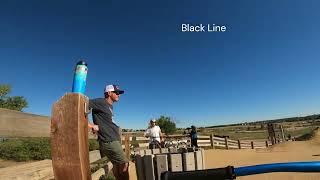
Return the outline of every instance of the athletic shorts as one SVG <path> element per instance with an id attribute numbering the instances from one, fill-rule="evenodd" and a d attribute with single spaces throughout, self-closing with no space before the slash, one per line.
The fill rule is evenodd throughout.
<path id="1" fill-rule="evenodd" d="M 125 155 L 125 153 L 124 153 L 120 142 L 119 141 L 101 142 L 100 140 L 99 144 L 100 146 L 100 150 L 101 158 L 102 158 L 106 156 L 112 163 L 113 164 L 119 164 L 128 163 L 129 161 L 127 157 Z"/>

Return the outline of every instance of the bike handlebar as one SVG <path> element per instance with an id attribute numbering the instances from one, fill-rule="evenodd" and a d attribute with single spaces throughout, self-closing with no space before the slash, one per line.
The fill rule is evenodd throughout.
<path id="1" fill-rule="evenodd" d="M 276 172 L 320 172 L 320 161 L 316 161 L 312 162 L 295 162 L 283 163 L 265 164 L 250 166 L 235 168 L 235 174 L 238 176 L 244 176 L 248 175 L 265 173 Z"/>
<path id="2" fill-rule="evenodd" d="M 284 163 L 262 164 L 258 165 L 235 168 L 232 166 L 228 166 L 224 168 L 220 168 L 204 170 L 191 171 L 181 172 L 166 172 L 161 175 L 161 180 L 192 180 L 196 179 L 207 180 L 227 180 L 225 179 L 231 180 L 236 178 L 236 176 L 244 176 L 256 174 L 276 172 L 316 172 L 320 173 L 320 161 L 316 161 L 312 162 L 294 162 Z"/>

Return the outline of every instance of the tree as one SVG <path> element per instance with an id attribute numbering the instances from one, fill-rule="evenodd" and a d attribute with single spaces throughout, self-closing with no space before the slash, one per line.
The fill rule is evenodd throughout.
<path id="1" fill-rule="evenodd" d="M 13 110 L 22 111 L 22 109 L 27 107 L 28 105 L 27 101 L 26 100 L 23 96 L 14 96 L 10 97 L 6 96 L 11 92 L 11 86 L 9 85 L 1 85 L 0 83 L 0 108 L 4 108 Z"/>
<path id="2" fill-rule="evenodd" d="M 162 129 L 160 130 L 166 134 L 171 134 L 175 132 L 176 130 L 176 126 L 175 122 L 172 121 L 170 117 L 160 116 L 160 118 L 156 121 L 158 126 Z"/>

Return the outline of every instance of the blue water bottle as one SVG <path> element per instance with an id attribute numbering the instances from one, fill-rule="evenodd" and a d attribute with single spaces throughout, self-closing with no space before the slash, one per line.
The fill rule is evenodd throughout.
<path id="1" fill-rule="evenodd" d="M 87 63 L 83 61 L 79 61 L 76 66 L 74 76 L 73 83 L 72 92 L 77 93 L 79 93 L 84 94 L 86 85 L 86 80 L 88 68 L 87 67 Z"/>

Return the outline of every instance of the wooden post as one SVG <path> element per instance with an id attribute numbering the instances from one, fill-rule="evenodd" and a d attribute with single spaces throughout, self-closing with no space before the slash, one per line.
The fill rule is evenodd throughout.
<path id="1" fill-rule="evenodd" d="M 83 95 L 76 93 L 67 93 L 58 101 L 54 104 L 52 108 L 51 125 L 51 148 L 52 164 L 54 175 L 54 180 L 67 180 L 71 179 L 84 180 L 91 180 L 91 175 L 89 162 L 88 141 L 88 125 L 87 116 L 85 112 L 86 107 L 84 106 L 88 105 L 88 98 Z"/>
<path id="2" fill-rule="evenodd" d="M 182 155 L 180 154 L 172 154 L 170 153 L 168 154 L 169 158 L 169 166 L 172 172 L 179 172 L 183 171 L 182 159 Z"/>
<path id="3" fill-rule="evenodd" d="M 194 152 L 189 152 L 191 153 L 184 153 L 182 154 L 183 166 L 183 170 L 186 171 L 194 171 L 195 169 L 195 165 Z"/>
<path id="4" fill-rule="evenodd" d="M 203 168 L 202 156 L 202 152 L 200 151 L 196 151 L 194 152 L 195 166 L 195 170 L 202 170 Z"/>
<path id="5" fill-rule="evenodd" d="M 241 149 L 241 143 L 239 139 L 238 142 L 238 148 Z"/>
<path id="6" fill-rule="evenodd" d="M 251 148 L 254 149 L 254 144 L 252 140 L 251 143 Z"/>
<path id="7" fill-rule="evenodd" d="M 270 146 L 268 145 L 268 141 L 264 142 L 266 143 L 266 147 Z"/>
<path id="8" fill-rule="evenodd" d="M 144 156 L 143 157 L 144 162 L 144 167 L 145 179 L 148 180 L 155 180 L 156 178 L 155 179 L 154 164 L 153 157 L 155 156 L 151 155 L 146 155 Z"/>
<path id="9" fill-rule="evenodd" d="M 228 138 L 227 137 L 223 138 L 225 139 L 225 145 L 226 149 L 230 149 L 228 147 Z"/>
<path id="10" fill-rule="evenodd" d="M 128 159 L 130 160 L 130 150 L 131 152 L 130 147 L 130 138 L 129 134 L 125 134 L 125 153 Z"/>
<path id="11" fill-rule="evenodd" d="M 212 148 L 213 150 L 214 146 L 214 142 L 213 137 L 214 137 L 212 133 L 210 136 L 211 149 Z"/>
<path id="12" fill-rule="evenodd" d="M 136 162 L 135 161 L 136 169 L 137 179 L 140 180 L 145 180 L 144 164 L 143 156 L 139 155 L 138 154 L 135 158 Z"/>
<path id="13" fill-rule="evenodd" d="M 280 125 L 281 130 L 282 138 L 283 141 L 281 142 L 285 142 L 285 136 L 284 132 L 283 127 L 284 126 Z"/>
<path id="14" fill-rule="evenodd" d="M 168 165 L 167 156 L 166 154 L 164 155 L 157 155 L 155 156 L 156 164 L 156 168 L 155 166 L 157 174 L 156 175 L 158 180 L 161 180 L 161 173 L 168 171 Z"/>

